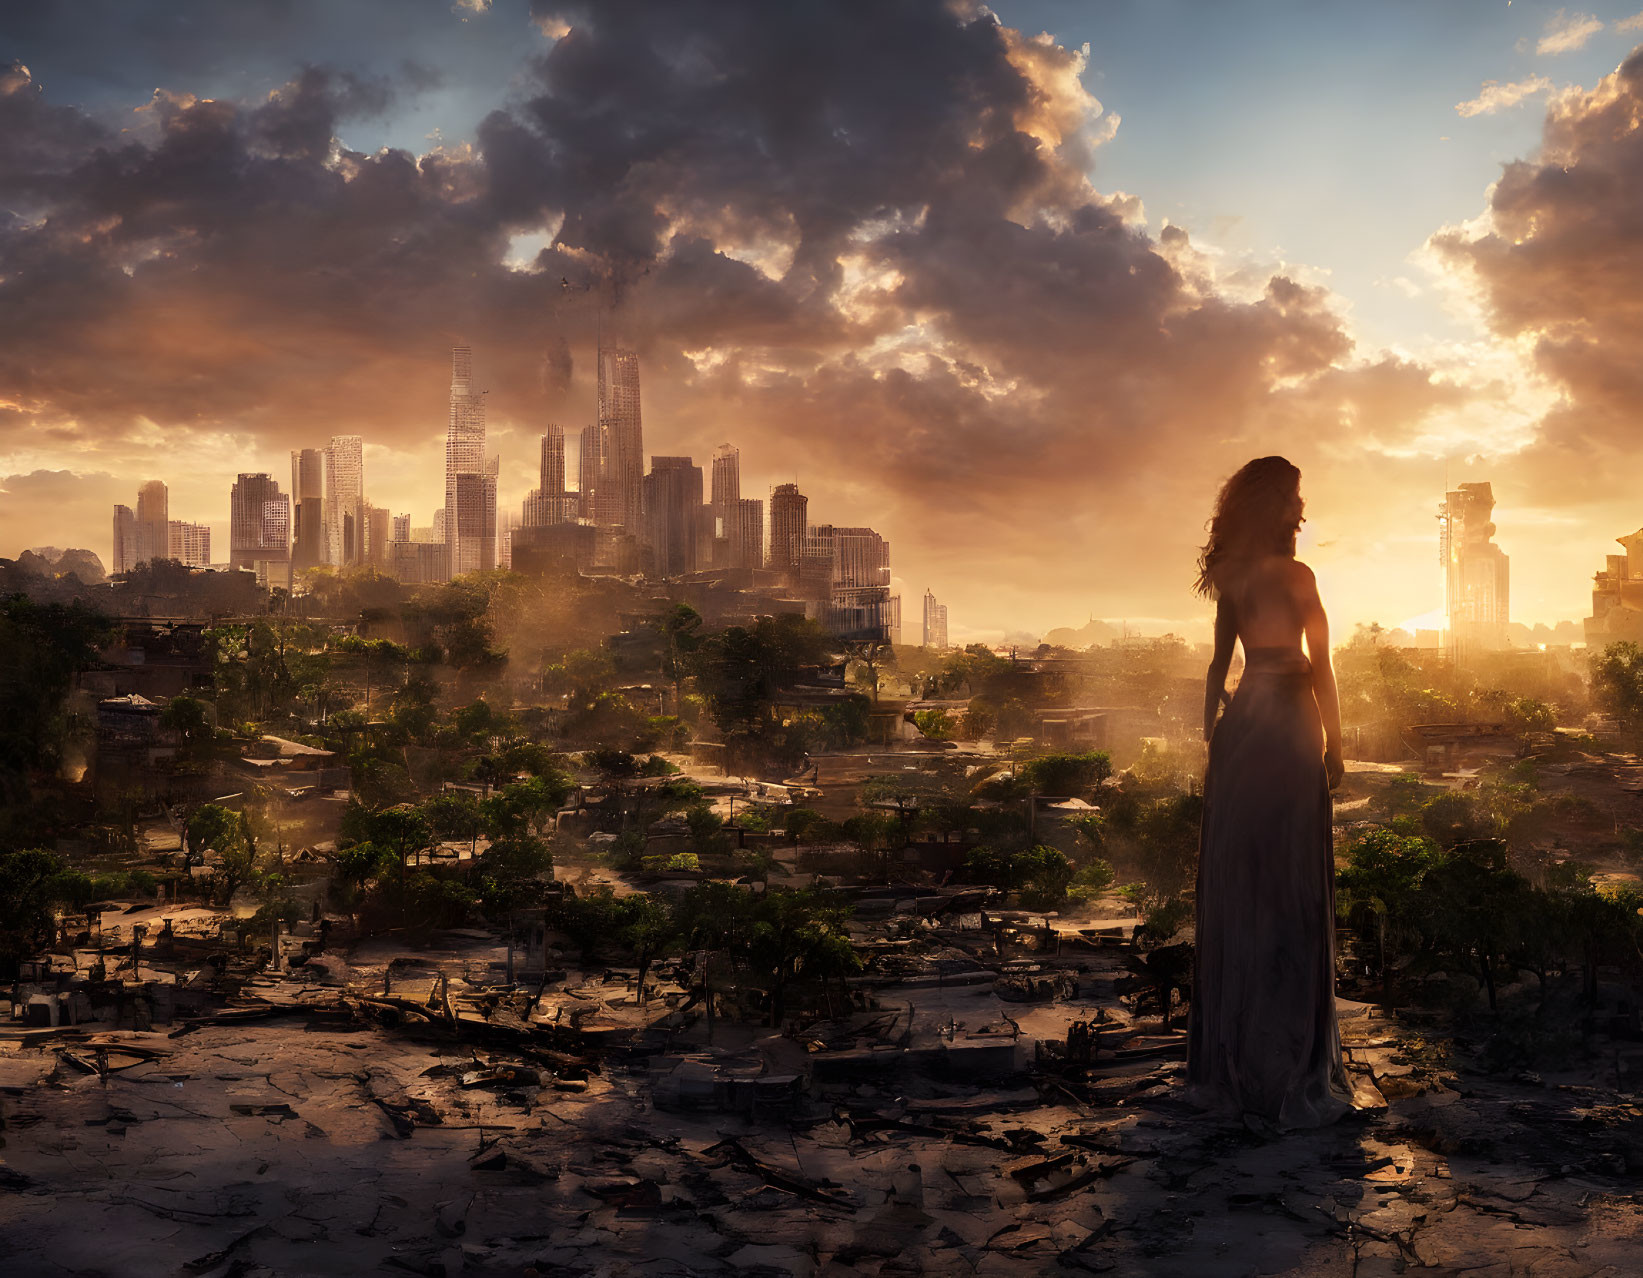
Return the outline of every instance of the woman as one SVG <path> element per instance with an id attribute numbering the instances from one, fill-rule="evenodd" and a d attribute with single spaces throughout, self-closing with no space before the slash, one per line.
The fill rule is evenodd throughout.
<path id="1" fill-rule="evenodd" d="M 1188 1077 L 1195 1099 L 1209 1107 L 1239 1111 L 1255 1126 L 1308 1127 L 1332 1122 L 1350 1107 L 1351 1092 L 1342 1064 L 1334 999 L 1333 867 L 1330 796 L 1343 774 L 1338 699 L 1330 660 L 1327 622 L 1311 570 L 1293 557 L 1303 509 L 1297 469 L 1282 457 L 1264 457 L 1246 464 L 1222 488 L 1200 560 L 1198 591 L 1217 600 L 1214 653 L 1206 683 L 1204 730 L 1209 749 L 1196 902 L 1196 972 L 1189 1031 Z M 1235 641 L 1242 642 L 1246 667 L 1237 690 L 1217 724 Z"/>

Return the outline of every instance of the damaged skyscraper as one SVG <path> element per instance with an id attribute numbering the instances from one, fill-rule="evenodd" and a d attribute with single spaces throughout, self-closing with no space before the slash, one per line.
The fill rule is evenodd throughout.
<path id="1" fill-rule="evenodd" d="M 485 459 L 486 427 L 483 393 L 472 389 L 472 348 L 458 345 L 452 349 L 452 374 L 448 433 L 447 437 L 444 534 L 447 551 L 448 579 L 496 567 L 496 512 L 498 459 Z"/>
<path id="2" fill-rule="evenodd" d="M 1464 483 L 1446 494 L 1446 500 L 1439 508 L 1440 560 L 1444 567 L 1449 652 L 1458 660 L 1478 651 L 1498 650 L 1506 646 L 1509 621 L 1509 558 L 1492 539 L 1497 528 L 1491 518 L 1495 503 L 1490 483 Z"/>

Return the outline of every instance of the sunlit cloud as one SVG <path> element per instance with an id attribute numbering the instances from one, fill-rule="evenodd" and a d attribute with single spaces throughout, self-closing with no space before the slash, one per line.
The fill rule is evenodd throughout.
<path id="1" fill-rule="evenodd" d="M 1560 8 L 1548 21 L 1541 37 L 1535 47 L 1535 53 L 1543 55 L 1556 55 L 1580 50 L 1596 34 L 1603 29 L 1604 23 L 1593 15 L 1569 12 Z"/>
<path id="2" fill-rule="evenodd" d="M 1520 81 L 1504 83 L 1493 80 L 1485 80 L 1477 97 L 1456 104 L 1455 109 L 1463 118 L 1502 111 L 1553 89 L 1553 82 L 1545 76 L 1535 75 Z"/>

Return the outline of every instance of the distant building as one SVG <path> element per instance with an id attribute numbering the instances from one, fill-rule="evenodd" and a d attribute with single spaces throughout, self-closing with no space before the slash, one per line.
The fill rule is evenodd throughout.
<path id="1" fill-rule="evenodd" d="M 1492 540 L 1496 529 L 1491 517 L 1495 503 L 1490 483 L 1467 483 L 1448 493 L 1439 509 L 1440 555 L 1446 574 L 1446 610 L 1451 650 L 1458 659 L 1478 650 L 1496 650 L 1506 647 L 1509 621 L 1509 558 Z"/>
<path id="2" fill-rule="evenodd" d="M 412 541 L 411 515 L 407 513 L 393 516 L 392 525 L 391 542 L 395 543 Z"/>
<path id="3" fill-rule="evenodd" d="M 841 638 L 895 642 L 900 636 L 900 598 L 890 594 L 891 573 L 889 544 L 872 528 L 819 525 L 808 530 L 802 543 L 797 572 L 799 594 L 820 604 L 820 620 L 825 628 Z"/>
<path id="4" fill-rule="evenodd" d="M 390 514 L 387 509 L 362 502 L 363 526 L 363 547 L 361 561 L 368 563 L 378 571 L 387 572 L 391 562 L 390 539 Z"/>
<path id="5" fill-rule="evenodd" d="M 168 489 L 162 481 L 152 480 L 139 487 L 136 514 L 139 544 L 143 559 L 168 557 L 169 548 Z"/>
<path id="6" fill-rule="evenodd" d="M 923 603 L 923 627 L 922 646 L 928 649 L 940 650 L 948 648 L 948 611 L 946 605 L 939 603 L 933 593 L 927 589 Z"/>
<path id="7" fill-rule="evenodd" d="M 452 374 L 446 456 L 446 486 L 443 525 L 448 554 L 448 577 L 495 567 L 496 493 L 496 471 L 485 462 L 486 420 L 483 395 L 472 388 L 472 348 L 460 345 L 452 349 Z"/>
<path id="8" fill-rule="evenodd" d="M 1595 574 L 1592 595 L 1592 616 L 1585 619 L 1585 638 L 1588 645 L 1595 648 L 1622 641 L 1643 642 L 1643 528 L 1632 534 L 1615 539 L 1623 548 L 1624 554 L 1607 556 L 1605 569 Z"/>
<path id="9" fill-rule="evenodd" d="M 606 528 L 622 528 L 629 536 L 641 533 L 643 506 L 643 442 L 638 355 L 631 349 L 601 344 L 598 351 L 599 466 L 595 488 L 594 522 Z"/>
<path id="10" fill-rule="evenodd" d="M 643 495 L 646 542 L 651 549 L 653 571 L 658 577 L 675 577 L 694 571 L 699 561 L 698 546 L 701 523 L 703 472 L 689 457 L 658 456 L 652 458 L 651 473 L 646 476 Z"/>
<path id="11" fill-rule="evenodd" d="M 309 448 L 291 452 L 292 472 L 293 547 L 292 556 L 293 570 L 298 572 L 329 562 L 329 548 L 324 495 L 325 490 L 326 450 Z"/>
<path id="12" fill-rule="evenodd" d="M 260 582 L 271 585 L 290 585 L 290 500 L 273 478 L 265 473 L 241 473 L 231 490 L 230 535 L 230 567 L 255 569 Z"/>
<path id="13" fill-rule="evenodd" d="M 567 522 L 558 524 L 520 527 L 514 530 L 511 540 L 511 566 L 513 571 L 529 575 L 562 575 L 584 571 L 594 566 L 597 551 L 599 530 L 589 523 Z"/>
<path id="14" fill-rule="evenodd" d="M 132 571 L 142 559 L 135 515 L 130 507 L 116 503 L 113 511 L 111 573 L 118 574 Z"/>
<path id="15" fill-rule="evenodd" d="M 523 524 L 519 515 L 510 510 L 504 510 L 498 512 L 496 556 L 496 566 L 505 569 L 512 569 L 512 536 Z"/>
<path id="16" fill-rule="evenodd" d="M 538 487 L 532 492 L 536 500 L 535 505 L 528 505 L 523 514 L 533 516 L 536 523 L 561 523 L 572 517 L 567 500 L 565 445 L 564 430 L 559 426 L 551 423 L 541 437 Z"/>
<path id="17" fill-rule="evenodd" d="M 717 513 L 734 505 L 741 500 L 739 465 L 739 451 L 729 443 L 724 443 L 716 450 L 711 462 L 710 503 Z"/>
<path id="18" fill-rule="evenodd" d="M 363 445 L 360 435 L 334 436 L 324 451 L 325 467 L 325 503 L 326 537 L 329 561 L 339 566 L 349 566 L 364 561 L 366 536 L 364 508 Z"/>
<path id="19" fill-rule="evenodd" d="M 210 527 L 204 524 L 181 521 L 170 521 L 168 527 L 168 557 L 191 567 L 208 567 L 211 562 L 211 548 Z"/>
<path id="20" fill-rule="evenodd" d="M 777 485 L 772 491 L 770 501 L 770 534 L 768 550 L 768 566 L 772 569 L 792 574 L 797 572 L 808 526 L 808 498 L 801 494 L 795 482 Z"/>
<path id="21" fill-rule="evenodd" d="M 391 547 L 389 573 L 400 582 L 411 585 L 436 583 L 445 580 L 448 563 L 446 546 L 442 539 L 395 541 Z"/>
<path id="22" fill-rule="evenodd" d="M 128 572 L 147 560 L 168 557 L 170 541 L 167 487 L 162 481 L 145 482 L 139 489 L 136 510 L 120 504 L 114 507 L 113 523 L 112 572 Z"/>
<path id="23" fill-rule="evenodd" d="M 597 489 L 601 460 L 600 432 L 598 425 L 589 425 L 580 432 L 578 470 L 579 490 L 577 494 L 578 502 L 578 518 L 592 522 L 597 504 Z"/>

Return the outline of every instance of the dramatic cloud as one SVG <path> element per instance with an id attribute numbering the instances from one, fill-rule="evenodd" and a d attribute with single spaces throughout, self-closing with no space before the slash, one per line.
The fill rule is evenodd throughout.
<path id="1" fill-rule="evenodd" d="M 1523 80 L 1504 84 L 1494 80 L 1486 80 L 1475 98 L 1456 104 L 1455 109 L 1460 116 L 1467 117 L 1493 113 L 1515 106 L 1527 99 L 1549 91 L 1554 87 L 1552 81 L 1545 76 L 1535 75 Z"/>
<path id="2" fill-rule="evenodd" d="M 1537 444 L 1523 459 L 1540 490 L 1552 496 L 1630 491 L 1643 448 L 1637 425 L 1643 410 L 1643 216 L 1643 51 L 1639 51 L 1590 91 L 1569 91 L 1551 102 L 1538 156 L 1509 164 L 1492 190 L 1486 214 L 1468 227 L 1452 228 L 1433 238 L 1434 247 L 1471 280 L 1495 334 L 1527 347 L 1538 370 L 1562 391 L 1562 401 L 1545 417 Z"/>
<path id="3" fill-rule="evenodd" d="M 1325 492 L 1349 492 L 1366 459 L 1411 449 L 1427 422 L 1470 394 L 1407 357 L 1360 356 L 1329 296 L 1282 271 L 1222 278 L 1175 226 L 1150 235 L 1133 199 L 1102 194 L 1091 180 L 1115 123 L 1081 84 L 1085 55 L 934 0 L 820 6 L 615 0 L 540 7 L 522 33 L 543 47 L 511 103 L 484 120 L 472 145 L 363 153 L 345 145 L 348 123 L 387 108 L 393 84 L 313 67 L 259 101 L 195 98 L 184 81 L 166 85 L 123 129 L 59 104 L 20 67 L 0 83 L 0 327 L 0 455 L 17 469 L 51 465 L 44 452 L 121 474 L 192 464 L 223 496 L 235 469 L 280 469 L 281 451 L 348 430 L 366 435 L 370 493 L 425 522 L 437 495 L 449 345 L 469 340 L 488 386 L 494 433 L 521 488 L 532 437 L 550 419 L 575 430 L 591 416 L 590 354 L 596 325 L 640 347 L 650 450 L 704 454 L 727 437 L 740 445 L 750 484 L 799 477 L 816 519 L 878 526 L 913 590 L 932 584 L 971 625 L 1049 624 L 1107 601 L 1156 616 L 1183 616 L 1195 539 L 1217 480 L 1253 453 L 1288 451 Z M 1338 511 L 1334 537 L 1364 547 L 1370 514 Z"/>
<path id="4" fill-rule="evenodd" d="M 1560 8 L 1548 22 L 1535 50 L 1537 54 L 1553 55 L 1576 51 L 1583 47 L 1592 37 L 1603 29 L 1604 23 L 1593 15 L 1572 13 Z"/>

